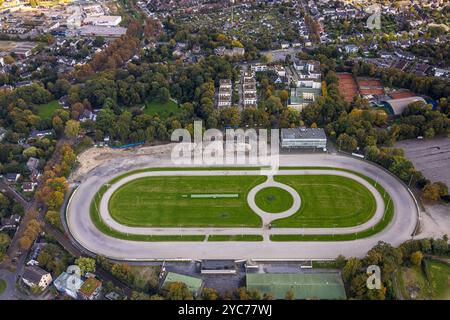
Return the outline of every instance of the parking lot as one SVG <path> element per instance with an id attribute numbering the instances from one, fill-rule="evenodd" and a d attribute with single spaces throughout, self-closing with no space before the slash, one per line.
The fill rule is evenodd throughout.
<path id="1" fill-rule="evenodd" d="M 450 138 L 444 137 L 446 138 L 438 138 L 427 140 L 407 140 L 399 142 L 395 145 L 395 147 L 404 149 L 406 157 L 411 160 L 416 168 L 422 172 L 425 177 L 434 182 L 441 181 L 450 187 Z"/>

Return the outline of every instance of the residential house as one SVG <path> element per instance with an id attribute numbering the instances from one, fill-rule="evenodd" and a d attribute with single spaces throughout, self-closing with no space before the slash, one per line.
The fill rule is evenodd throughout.
<path id="1" fill-rule="evenodd" d="M 37 286 L 43 290 L 44 290 L 50 285 L 52 281 L 52 277 L 50 273 L 44 270 L 37 266 L 26 266 L 24 270 L 24 272 L 22 276 L 22 280 L 24 284 L 31 288 Z"/>
<path id="2" fill-rule="evenodd" d="M 6 134 L 7 130 L 5 128 L 1 127 L 0 128 L 0 142 L 3 140 Z"/>
<path id="3" fill-rule="evenodd" d="M 40 179 L 41 173 L 37 170 L 33 170 L 30 175 L 29 177 L 31 182 L 34 184 L 37 184 L 39 181 L 39 177 Z"/>
<path id="4" fill-rule="evenodd" d="M 27 162 L 26 165 L 29 171 L 31 172 L 37 169 L 39 165 L 39 159 L 38 159 L 34 157 L 30 157 Z"/>
<path id="5" fill-rule="evenodd" d="M 40 130 L 42 131 L 37 130 L 33 130 L 30 134 L 29 139 L 33 139 L 35 140 L 40 139 L 44 137 L 53 135 L 53 130 Z"/>
<path id="6" fill-rule="evenodd" d="M 282 42 L 281 45 L 281 49 L 288 49 L 290 46 L 291 45 L 287 42 Z"/>
<path id="7" fill-rule="evenodd" d="M 87 300 L 92 300 L 97 299 L 101 291 L 102 287 L 102 282 L 94 277 L 89 277 L 83 284 L 78 291 L 78 295 L 80 299 Z"/>
<path id="8" fill-rule="evenodd" d="M 22 190 L 25 192 L 34 192 L 36 184 L 31 182 L 24 182 L 22 185 Z"/>
<path id="9" fill-rule="evenodd" d="M 257 97 L 256 80 L 253 74 L 251 73 L 245 73 L 243 79 L 242 83 L 243 101 L 243 106 L 245 107 L 256 106 L 257 104 Z"/>
<path id="10" fill-rule="evenodd" d="M 346 53 L 350 54 L 357 53 L 359 51 L 359 47 L 353 44 L 348 44 L 347 46 L 346 44 L 344 48 Z"/>
<path id="11" fill-rule="evenodd" d="M 7 173 L 6 176 L 6 181 L 9 183 L 16 183 L 19 179 L 21 176 L 21 174 L 17 173 Z"/>
<path id="12" fill-rule="evenodd" d="M 21 216 L 17 214 L 13 214 L 8 218 L 1 218 L 0 231 L 3 230 L 10 229 L 14 229 L 18 227 L 21 219 Z"/>
<path id="13" fill-rule="evenodd" d="M 84 282 L 78 275 L 74 274 L 70 274 L 66 272 L 63 272 L 53 283 L 57 290 L 62 293 L 74 299 L 77 299 L 79 290 L 83 284 Z"/>
<path id="14" fill-rule="evenodd" d="M 268 70 L 268 66 L 266 64 L 259 63 L 251 65 L 251 68 L 252 72 L 264 72 Z"/>
<path id="15" fill-rule="evenodd" d="M 220 79 L 220 84 L 218 94 L 218 104 L 217 102 L 218 107 L 230 107 L 232 104 L 232 83 L 230 79 L 222 79 L 221 81 Z"/>

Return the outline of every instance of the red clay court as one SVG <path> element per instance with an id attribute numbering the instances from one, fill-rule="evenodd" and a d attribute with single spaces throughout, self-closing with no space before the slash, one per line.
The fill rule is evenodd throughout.
<path id="1" fill-rule="evenodd" d="M 408 90 L 399 90 L 397 91 L 396 91 L 389 93 L 389 97 L 390 96 L 394 99 L 401 99 L 415 96 L 416 95 L 412 92 Z"/>
<path id="2" fill-rule="evenodd" d="M 357 78 L 357 85 L 359 89 L 359 92 L 363 95 L 383 95 L 385 92 L 380 80 L 375 78 Z"/>
<path id="3" fill-rule="evenodd" d="M 337 75 L 339 79 L 339 91 L 340 93 L 343 97 L 346 102 L 352 102 L 354 97 L 359 94 L 358 93 L 358 88 L 352 74 L 348 73 L 338 73 Z"/>

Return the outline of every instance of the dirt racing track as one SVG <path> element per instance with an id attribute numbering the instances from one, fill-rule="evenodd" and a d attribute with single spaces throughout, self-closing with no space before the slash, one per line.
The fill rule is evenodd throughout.
<path id="1" fill-rule="evenodd" d="M 204 241 L 150 242 L 125 240 L 112 237 L 98 230 L 90 216 L 90 206 L 93 198 L 99 189 L 115 177 L 131 170 L 145 168 L 168 168 L 173 166 L 168 154 L 148 155 L 137 157 L 120 157 L 94 168 L 80 183 L 67 204 L 66 213 L 67 227 L 72 239 L 87 251 L 94 254 L 98 254 L 117 260 L 137 261 L 171 259 L 309 259 L 334 258 L 341 254 L 345 256 L 362 256 L 380 240 L 397 245 L 411 238 L 416 228 L 419 213 L 414 199 L 407 188 L 396 178 L 384 170 L 368 162 L 342 155 L 320 154 L 280 155 L 281 175 L 328 174 L 339 175 L 353 179 L 362 184 L 372 193 L 377 204 L 376 212 L 368 221 L 355 227 L 335 228 L 211 228 L 161 228 L 131 227 L 120 224 L 110 217 L 108 210 L 108 201 L 113 192 L 122 185 L 137 178 L 155 175 L 161 176 L 187 175 L 255 174 L 255 171 L 240 170 L 236 171 L 222 169 L 203 171 L 186 169 L 185 171 L 151 171 L 129 175 L 113 184 L 102 197 L 99 210 L 103 221 L 110 228 L 124 233 L 135 234 L 170 235 L 256 235 L 262 235 L 264 240 L 251 242 L 239 241 L 226 241 L 222 242 Z M 390 224 L 380 232 L 369 237 L 350 241 L 271 241 L 269 236 L 281 234 L 344 234 L 364 231 L 376 225 L 383 218 L 385 204 L 379 192 L 366 180 L 352 173 L 333 169 L 334 168 L 346 169 L 359 173 L 376 181 L 390 194 L 394 208 L 394 216 Z M 270 222 L 275 216 L 259 210 L 251 200 L 255 193 L 263 187 L 272 186 L 280 187 L 293 194 L 288 186 L 282 186 L 269 177 L 266 182 L 258 186 L 248 194 L 248 203 L 265 224 Z M 280 214 L 288 216 L 296 211 L 301 204 L 301 198 L 294 195 L 294 208 Z M 328 167 L 326 170 L 301 169 L 300 167 Z"/>

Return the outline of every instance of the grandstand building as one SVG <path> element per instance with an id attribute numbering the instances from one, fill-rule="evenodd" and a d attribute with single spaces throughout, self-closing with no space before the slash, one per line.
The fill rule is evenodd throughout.
<path id="1" fill-rule="evenodd" d="M 281 148 L 306 148 L 321 149 L 326 150 L 327 144 L 327 138 L 324 129 L 320 128 L 289 128 L 281 130 Z"/>

